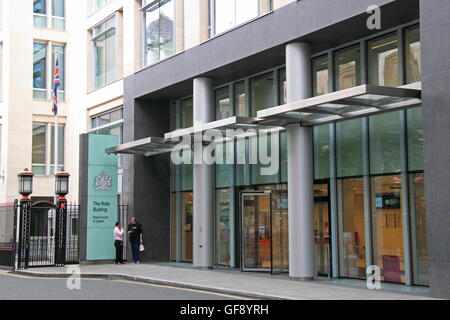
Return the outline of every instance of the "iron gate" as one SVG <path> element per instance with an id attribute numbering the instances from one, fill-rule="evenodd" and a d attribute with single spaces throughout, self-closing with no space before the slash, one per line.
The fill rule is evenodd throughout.
<path id="1" fill-rule="evenodd" d="M 26 269 L 32 267 L 46 267 L 63 266 L 67 264 L 79 263 L 78 254 L 78 217 L 79 213 L 78 206 L 64 204 L 67 208 L 67 214 L 64 207 L 58 209 L 53 202 L 43 200 L 34 202 L 23 202 L 19 205 L 23 206 L 19 212 L 19 228 L 17 246 L 17 269 Z"/>
<path id="2" fill-rule="evenodd" d="M 14 259 L 15 258 L 17 269 L 24 269 L 36 267 L 53 267 L 79 263 L 79 225 L 80 205 L 69 203 L 66 207 L 66 214 L 57 209 L 54 203 L 44 200 L 33 202 L 22 202 L 20 211 L 18 201 L 15 202 L 14 209 L 14 216 L 19 218 L 14 218 L 14 238 L 13 242 L 15 246 L 12 265 L 15 266 Z M 119 204 L 118 209 L 118 220 L 126 227 L 128 219 L 128 204 Z M 123 256 L 126 261 L 127 255 L 127 237 L 124 237 L 124 251 Z"/>

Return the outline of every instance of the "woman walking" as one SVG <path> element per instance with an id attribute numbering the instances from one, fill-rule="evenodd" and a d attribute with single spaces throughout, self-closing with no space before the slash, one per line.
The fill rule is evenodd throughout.
<path id="1" fill-rule="evenodd" d="M 114 243 L 116 251 L 116 256 L 115 263 L 118 264 L 125 264 L 123 261 L 123 243 L 124 231 L 120 223 L 121 222 L 117 222 L 114 229 Z"/>

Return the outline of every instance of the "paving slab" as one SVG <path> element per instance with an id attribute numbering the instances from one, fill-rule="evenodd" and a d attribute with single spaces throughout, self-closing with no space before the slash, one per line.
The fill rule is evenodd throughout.
<path id="1" fill-rule="evenodd" d="M 306 282 L 292 281 L 285 275 L 277 275 L 273 276 L 265 273 L 250 273 L 238 271 L 234 269 L 221 269 L 203 270 L 175 265 L 165 264 L 134 264 L 116 265 L 99 264 L 95 265 L 80 265 L 81 277 L 116 279 L 121 279 L 195 289 L 236 295 L 258 299 L 309 300 L 414 300 L 431 299 L 426 289 L 408 292 L 403 285 L 393 286 L 382 285 L 382 290 L 370 290 L 366 288 L 363 281 L 356 281 L 357 285 L 344 285 L 333 280 L 322 279 Z M 43 277 L 68 277 L 69 275 L 67 267 L 57 268 L 33 268 L 17 272 Z"/>

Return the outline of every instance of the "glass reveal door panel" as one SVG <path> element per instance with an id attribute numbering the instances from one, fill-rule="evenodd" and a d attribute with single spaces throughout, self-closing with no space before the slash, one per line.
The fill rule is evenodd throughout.
<path id="1" fill-rule="evenodd" d="M 383 281 L 404 283 L 405 270 L 404 261 L 402 205 L 401 193 L 402 188 L 400 175 L 393 175 L 391 176 L 380 176 L 371 178 L 372 204 L 372 218 L 373 248 L 374 264 L 381 266 L 381 278 Z"/>
<path id="2" fill-rule="evenodd" d="M 317 273 L 320 275 L 329 275 L 330 259 L 331 255 L 330 246 L 330 231 L 329 208 L 328 188 L 328 184 L 318 184 L 314 186 L 314 229 L 315 249 L 317 268 Z"/>
<path id="3" fill-rule="evenodd" d="M 242 211 L 242 270 L 257 270 L 270 271 L 271 267 L 271 223 L 270 219 L 271 213 L 270 193 L 244 193 L 241 195 Z"/>
<path id="4" fill-rule="evenodd" d="M 272 230 L 272 271 L 271 269 L 272 274 L 277 274 L 289 271 L 289 245 L 288 222 L 288 199 L 287 192 L 276 192 L 271 194 L 271 212 L 272 216 L 271 220 L 272 224 L 271 228 Z"/>

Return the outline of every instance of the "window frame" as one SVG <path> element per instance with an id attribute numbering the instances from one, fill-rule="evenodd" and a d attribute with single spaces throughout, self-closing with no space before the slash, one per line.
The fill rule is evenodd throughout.
<path id="1" fill-rule="evenodd" d="M 243 25 L 261 16 L 261 0 L 255 0 L 257 3 L 257 15 L 251 19 L 238 23 L 236 21 L 236 2 L 239 0 L 227 0 L 230 1 L 234 1 L 235 8 L 234 17 L 234 25 L 227 29 L 220 32 L 217 32 L 216 24 L 217 20 L 216 13 L 216 0 L 208 0 L 209 8 L 209 23 L 208 27 L 209 31 L 209 39 L 213 38 L 216 36 L 223 34 Z M 273 11 L 273 0 L 270 0 L 270 7 L 269 12 Z"/>
<path id="2" fill-rule="evenodd" d="M 141 52 L 142 60 L 141 64 L 143 68 L 147 67 L 169 58 L 176 54 L 177 31 L 176 20 L 177 16 L 176 15 L 176 0 L 157 0 L 151 1 L 145 4 L 146 0 L 142 0 L 141 4 L 142 4 L 141 8 L 139 9 L 141 13 L 141 32 L 142 36 L 141 43 Z M 167 57 L 161 58 L 161 55 L 159 51 L 159 60 L 153 62 L 147 63 L 147 52 L 146 48 L 147 48 L 146 40 L 147 36 L 146 23 L 146 12 L 149 8 L 154 6 L 154 5 L 158 4 L 158 8 L 154 10 L 160 11 L 161 6 L 160 3 L 165 2 L 164 4 L 171 2 L 173 2 L 174 6 L 174 10 L 173 37 L 173 53 Z M 161 46 L 161 42 L 159 42 L 159 46 Z M 161 15 L 159 14 L 159 20 Z"/>
<path id="3" fill-rule="evenodd" d="M 46 41 L 33 40 L 33 49 L 35 43 L 45 45 L 46 55 L 45 60 L 45 88 L 34 88 L 34 74 L 33 77 L 33 101 L 48 101 L 52 99 L 53 83 L 53 76 L 55 59 L 54 58 L 54 51 L 55 47 L 62 47 L 63 53 L 63 60 L 60 59 L 60 66 L 62 65 L 60 76 L 63 87 L 58 89 L 58 98 L 60 102 L 66 102 L 66 79 L 65 75 L 66 57 L 66 44 L 52 41 L 44 42 Z M 45 92 L 45 96 L 43 99 L 34 96 L 36 91 Z M 33 70 L 34 68 L 34 60 L 33 62 Z M 52 55 L 49 58 L 49 53 Z"/>
<path id="4" fill-rule="evenodd" d="M 119 44 L 117 36 L 117 30 L 119 29 L 118 22 L 118 12 L 115 12 L 111 15 L 110 15 L 98 23 L 94 25 L 91 29 L 92 34 L 91 39 L 91 46 L 93 55 L 92 58 L 93 64 L 92 85 L 92 89 L 96 90 L 115 82 L 118 78 L 117 74 L 118 70 L 117 65 L 117 49 Z M 100 85 L 96 85 L 96 69 L 97 65 L 96 54 L 96 41 L 103 36 L 105 36 L 104 42 L 106 39 L 106 35 L 114 29 L 114 49 L 115 53 L 114 66 L 115 73 L 114 77 L 110 81 L 106 81 L 106 63 L 105 61 L 104 81 Z M 97 33 L 96 34 L 96 29 L 103 25 L 106 25 L 110 20 L 114 20 L 113 26 L 106 28 Z M 105 55 L 105 59 L 106 61 L 106 53 Z"/>
<path id="5" fill-rule="evenodd" d="M 45 153 L 44 158 L 46 163 L 34 163 L 31 160 L 31 168 L 36 167 L 44 167 L 44 174 L 33 172 L 36 176 L 53 176 L 52 168 L 56 165 L 52 163 L 54 160 L 52 156 L 53 149 L 54 139 L 52 139 L 52 129 L 54 126 L 54 122 L 47 122 L 33 121 L 32 126 L 39 125 L 45 127 L 45 147 L 44 145 Z M 65 123 L 59 123 L 57 128 L 62 128 L 64 136 L 64 138 L 62 141 L 63 148 L 58 148 L 58 162 L 59 162 L 59 153 L 61 153 L 63 161 L 57 165 L 63 168 L 65 164 L 65 151 L 66 145 L 65 141 L 66 135 L 66 127 Z M 34 137 L 33 133 L 31 139 Z M 32 156 L 33 154 L 33 148 L 32 149 Z M 31 146 L 33 147 L 33 141 Z"/>
<path id="6" fill-rule="evenodd" d="M 56 30 L 65 31 L 66 27 L 66 22 L 65 24 L 66 16 L 66 1 L 64 0 L 60 0 L 63 4 L 63 16 L 55 16 L 54 13 L 54 0 L 42 0 L 45 5 L 45 13 L 35 13 L 33 7 L 33 18 L 38 17 L 45 18 L 46 21 L 45 26 L 41 26 L 37 25 L 36 24 L 34 19 L 33 26 L 36 28 L 44 28 Z M 61 28 L 56 28 L 54 22 L 55 18 L 57 20 L 63 21 L 62 22 L 63 27 Z"/>

